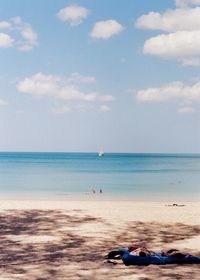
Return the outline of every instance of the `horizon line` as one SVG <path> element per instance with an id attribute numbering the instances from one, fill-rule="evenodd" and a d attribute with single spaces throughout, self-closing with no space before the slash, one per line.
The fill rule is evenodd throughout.
<path id="1" fill-rule="evenodd" d="M 142 154 L 159 155 L 200 155 L 200 152 L 131 152 L 125 151 L 127 152 L 117 151 L 107 151 L 109 152 L 105 152 L 105 154 Z M 27 150 L 23 151 L 24 150 L 17 151 L 11 150 L 5 151 L 1 151 L 0 149 L 0 153 L 82 153 L 98 154 L 98 151 L 31 151 Z"/>

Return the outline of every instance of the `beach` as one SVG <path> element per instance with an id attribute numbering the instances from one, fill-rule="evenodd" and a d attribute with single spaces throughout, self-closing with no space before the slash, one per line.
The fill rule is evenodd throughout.
<path id="1" fill-rule="evenodd" d="M 105 279 L 118 279 L 122 280 L 131 279 L 147 280 L 158 279 L 191 279 L 191 270 L 193 279 L 199 279 L 199 265 L 166 265 L 158 266 L 154 265 L 146 266 L 126 266 L 119 261 L 115 263 L 109 263 L 105 258 L 108 252 L 119 247 L 126 247 L 131 243 L 138 245 L 144 245 L 153 250 L 176 248 L 187 252 L 191 254 L 200 255 L 200 228 L 199 224 L 200 202 L 176 202 L 173 207 L 173 202 L 169 201 L 144 202 L 140 201 L 122 201 L 118 200 L 112 201 L 94 199 L 77 201 L 61 200 L 0 200 L 0 231 L 1 239 L 0 280 L 23 279 L 37 280 L 52 279 L 70 279 L 74 280 Z"/>
<path id="2" fill-rule="evenodd" d="M 200 0 L 141 1 L 105 0 L 68 1 L 60 0 L 35 1 L 31 0 L 0 0 L 0 62 L 0 224 L 0 280 L 200 280 L 200 77 L 198 73 L 200 66 Z"/>

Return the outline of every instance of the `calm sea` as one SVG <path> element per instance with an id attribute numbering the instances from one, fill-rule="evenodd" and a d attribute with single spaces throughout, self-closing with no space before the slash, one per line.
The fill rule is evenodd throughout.
<path id="1" fill-rule="evenodd" d="M 156 199 L 196 200 L 200 200 L 200 155 L 168 154 L 125 154 L 111 153 L 105 154 L 102 158 L 95 153 L 12 153 L 2 152 L 0 155 L 0 197 L 11 197 L 20 196 L 45 198 L 43 197 L 64 198 L 88 198 L 111 198 L 158 200 Z"/>

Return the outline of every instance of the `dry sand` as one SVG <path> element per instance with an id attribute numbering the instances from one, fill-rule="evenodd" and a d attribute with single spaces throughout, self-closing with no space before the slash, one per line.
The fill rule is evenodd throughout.
<path id="1" fill-rule="evenodd" d="M 67 201 L 1 200 L 0 205 L 0 234 L 1 238 L 0 249 L 0 280 L 22 279 L 26 280 L 63 279 L 82 280 L 99 279 L 140 280 L 161 279 L 165 280 L 178 279 L 199 279 L 199 265 L 175 265 L 139 267 L 135 266 L 127 267 L 121 263 L 115 264 L 106 262 L 104 258 L 109 251 L 118 247 L 126 247 L 132 242 L 139 245 L 145 245 L 151 249 L 178 248 L 200 256 L 200 202 L 184 202 L 185 206 L 179 207 L 166 206 L 170 202 L 155 202 L 113 201 Z"/>

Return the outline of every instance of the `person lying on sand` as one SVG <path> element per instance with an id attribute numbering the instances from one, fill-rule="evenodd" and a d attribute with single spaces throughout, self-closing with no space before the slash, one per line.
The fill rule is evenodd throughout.
<path id="1" fill-rule="evenodd" d="M 149 250 L 145 247 L 139 247 L 134 245 L 130 245 L 127 249 L 123 248 L 109 252 L 107 256 L 107 259 L 122 259 L 125 265 L 140 265 L 159 264 L 186 263 L 200 263 L 200 257 L 193 256 L 189 254 L 178 251 L 180 250 L 175 249 L 171 249 L 166 251 L 162 251 L 156 252 Z"/>
<path id="2" fill-rule="evenodd" d="M 138 247 L 134 245 L 130 245 L 128 248 L 128 252 L 129 251 L 131 255 L 138 256 L 155 256 L 157 253 L 153 251 L 148 250 L 146 247 Z M 165 250 L 160 252 L 161 255 L 164 256 L 168 256 L 181 257 L 179 258 L 187 256 L 188 254 L 183 253 L 176 249 L 171 249 L 169 250 Z"/>
<path id="3" fill-rule="evenodd" d="M 131 244 L 128 248 L 128 252 L 129 251 L 131 255 L 136 256 L 151 256 L 155 255 L 155 252 L 149 250 L 145 247 L 144 246 L 142 247 L 138 247 L 134 245 Z"/>

